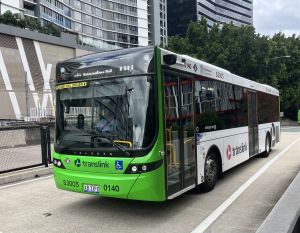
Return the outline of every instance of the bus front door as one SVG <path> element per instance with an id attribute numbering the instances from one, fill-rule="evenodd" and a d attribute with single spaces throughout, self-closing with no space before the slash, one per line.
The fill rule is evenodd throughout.
<path id="1" fill-rule="evenodd" d="M 258 154 L 259 150 L 258 128 L 257 106 L 257 93 L 252 91 L 248 91 L 248 117 L 249 137 L 249 155 L 250 157 L 255 155 Z"/>
<path id="2" fill-rule="evenodd" d="M 181 75 L 170 73 L 164 73 L 164 100 L 165 122 L 165 134 L 167 165 L 167 194 L 169 199 L 170 199 L 194 187 L 196 183 L 196 168 L 195 145 L 194 118 L 194 91 L 193 80 L 188 78 L 182 77 Z"/>

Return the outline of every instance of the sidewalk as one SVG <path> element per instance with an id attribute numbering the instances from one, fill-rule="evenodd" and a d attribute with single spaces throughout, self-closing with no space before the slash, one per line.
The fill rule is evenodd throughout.
<path id="1" fill-rule="evenodd" d="M 289 233 L 299 233 L 300 229 L 300 194 L 299 196 L 300 190 L 300 171 L 298 174 L 281 198 L 277 203 L 271 212 L 259 228 L 256 233 L 282 233 L 280 232 Z"/>
<path id="2" fill-rule="evenodd" d="M 281 120 L 281 126 L 299 126 L 299 124 L 295 121 L 293 121 L 289 119 L 283 119 L 285 120 Z"/>
<path id="3" fill-rule="evenodd" d="M 30 179 L 36 178 L 52 174 L 52 165 L 49 165 L 49 167 L 41 166 L 33 168 L 12 172 L 1 174 L 0 175 L 0 186 L 3 185 L 10 183 L 17 182 Z"/>

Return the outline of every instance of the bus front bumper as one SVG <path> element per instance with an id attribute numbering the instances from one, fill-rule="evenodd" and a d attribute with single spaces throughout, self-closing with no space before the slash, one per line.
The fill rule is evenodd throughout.
<path id="1" fill-rule="evenodd" d="M 164 173 L 163 167 L 149 173 L 135 174 L 112 174 L 96 173 L 80 172 L 54 167 L 53 170 L 54 178 L 57 188 L 64 190 L 82 193 L 87 193 L 107 197 L 137 200 L 152 201 L 166 201 Z M 87 187 L 96 187 L 98 188 L 96 192 L 92 190 L 87 190 Z"/>

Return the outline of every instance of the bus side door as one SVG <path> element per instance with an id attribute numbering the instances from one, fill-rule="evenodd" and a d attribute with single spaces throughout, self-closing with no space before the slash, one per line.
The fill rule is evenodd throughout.
<path id="1" fill-rule="evenodd" d="M 177 73 L 164 72 L 164 101 L 165 123 L 165 143 L 167 159 L 167 189 L 168 198 L 170 199 L 196 186 L 196 164 L 195 141 L 194 108 L 194 80 Z"/>

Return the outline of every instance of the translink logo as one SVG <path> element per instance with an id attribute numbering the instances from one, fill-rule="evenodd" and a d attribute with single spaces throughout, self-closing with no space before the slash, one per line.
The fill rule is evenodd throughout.
<path id="1" fill-rule="evenodd" d="M 80 167 L 81 165 L 81 163 L 80 159 L 76 159 L 75 162 L 75 166 Z"/>
<path id="2" fill-rule="evenodd" d="M 92 167 L 105 168 L 109 168 L 109 163 L 107 162 L 103 162 L 99 161 L 95 162 L 88 162 L 82 161 L 82 163 L 80 159 L 77 159 L 74 161 L 75 165 L 75 166 L 79 167 L 83 166 L 84 167 Z"/>

